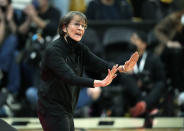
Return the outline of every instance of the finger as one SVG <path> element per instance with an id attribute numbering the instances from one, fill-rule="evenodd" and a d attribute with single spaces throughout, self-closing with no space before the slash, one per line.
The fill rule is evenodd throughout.
<path id="1" fill-rule="evenodd" d="M 130 60 L 129 60 L 125 62 L 125 65 L 128 65 L 130 62 Z"/>
<path id="2" fill-rule="evenodd" d="M 130 56 L 132 57 L 128 60 L 131 61 L 137 61 L 137 57 L 135 56 Z"/>
<path id="3" fill-rule="evenodd" d="M 111 71 L 111 73 L 112 75 L 116 73 L 117 72 L 117 68 L 113 68 Z"/>
<path id="4" fill-rule="evenodd" d="M 139 55 L 137 51 L 130 57 L 131 62 L 132 61 L 137 61 L 139 59 Z"/>
<path id="5" fill-rule="evenodd" d="M 125 62 L 125 65 L 130 66 L 134 66 L 138 60 L 139 58 L 139 56 L 138 52 L 135 52 L 130 58 L 129 60 Z"/>
<path id="6" fill-rule="evenodd" d="M 111 70 L 111 74 L 114 72 L 115 68 L 115 66 L 113 66 Z"/>
<path id="7" fill-rule="evenodd" d="M 139 54 L 139 53 L 137 51 L 132 54 L 134 56 L 140 55 Z"/>
<path id="8" fill-rule="evenodd" d="M 113 66 L 112 69 L 113 70 L 114 70 L 119 66 L 117 64 Z"/>
<path id="9" fill-rule="evenodd" d="M 119 65 L 117 63 L 115 67 L 117 72 Z"/>
<path id="10" fill-rule="evenodd" d="M 110 68 L 109 70 L 108 68 L 108 75 L 111 71 Z"/>
<path id="11" fill-rule="evenodd" d="M 111 75 L 111 71 L 112 70 L 108 69 L 108 75 Z"/>
<path id="12" fill-rule="evenodd" d="M 117 77 L 117 74 L 114 74 L 113 79 Z"/>
<path id="13" fill-rule="evenodd" d="M 138 54 L 136 53 L 135 52 L 132 56 L 131 54 L 130 61 L 134 61 L 138 58 Z"/>
<path id="14" fill-rule="evenodd" d="M 118 70 L 117 69 L 112 72 L 112 77 Z"/>
<path id="15" fill-rule="evenodd" d="M 118 69 L 118 64 L 117 64 L 115 65 L 114 65 L 112 69 L 112 73 L 116 73 Z"/>

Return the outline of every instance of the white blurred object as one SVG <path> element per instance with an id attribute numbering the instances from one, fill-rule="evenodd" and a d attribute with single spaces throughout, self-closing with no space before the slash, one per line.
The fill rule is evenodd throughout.
<path id="1" fill-rule="evenodd" d="M 59 9 L 62 15 L 63 16 L 68 13 L 69 9 L 69 6 L 70 0 L 53 0 L 51 1 L 55 7 Z"/>
<path id="2" fill-rule="evenodd" d="M 60 37 L 60 35 L 58 34 L 54 36 L 52 40 L 53 41 L 54 41 Z"/>
<path id="3" fill-rule="evenodd" d="M 23 9 L 29 4 L 33 1 L 31 0 L 12 0 L 12 4 L 13 8 L 22 10 Z"/>
<path id="4" fill-rule="evenodd" d="M 14 115 L 12 111 L 7 105 L 3 105 L 2 107 L 4 111 L 8 118 L 9 117 L 13 117 L 13 115 Z"/>
<path id="5" fill-rule="evenodd" d="M 183 26 L 184 24 L 184 13 L 181 17 L 181 22 Z"/>
<path id="6" fill-rule="evenodd" d="M 85 0 L 86 6 L 88 6 L 88 4 L 93 0 Z"/>
<path id="7" fill-rule="evenodd" d="M 92 99 L 95 100 L 96 100 L 100 97 L 101 93 L 101 88 L 99 87 L 95 87 L 97 88 L 89 88 L 87 89 L 87 93 L 90 97 L 91 96 Z"/>
<path id="8" fill-rule="evenodd" d="M 183 92 L 179 94 L 178 99 L 178 105 L 180 105 L 184 104 L 184 92 Z"/>

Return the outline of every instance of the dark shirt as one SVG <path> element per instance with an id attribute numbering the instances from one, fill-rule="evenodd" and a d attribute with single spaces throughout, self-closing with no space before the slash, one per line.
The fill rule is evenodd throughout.
<path id="1" fill-rule="evenodd" d="M 61 15 L 59 10 L 51 6 L 50 6 L 48 10 L 44 13 L 43 14 L 39 14 L 39 15 L 42 19 L 47 21 L 48 23 L 45 28 L 44 28 L 42 32 L 42 36 L 49 36 L 47 35 L 51 36 L 55 36 L 57 32 L 57 29 Z"/>
<path id="2" fill-rule="evenodd" d="M 39 12 L 38 16 L 42 19 L 48 23 L 44 29 L 41 29 L 36 26 L 36 24 L 32 23 L 31 22 L 29 33 L 31 32 L 32 34 L 41 33 L 41 34 L 43 37 L 48 36 L 52 36 L 52 37 L 56 35 L 57 31 L 57 27 L 59 23 L 60 17 L 61 15 L 58 9 L 54 8 L 53 6 L 49 6 L 48 10 L 45 12 L 41 14 Z M 27 16 L 22 11 L 21 17 L 19 21 L 19 25 L 20 25 L 25 22 Z"/>
<path id="3" fill-rule="evenodd" d="M 39 12 L 38 16 L 42 19 L 48 23 L 44 29 L 38 28 L 38 26 L 34 23 L 32 22 L 30 25 L 29 31 L 25 34 L 21 34 L 21 33 L 18 34 L 19 38 L 20 44 L 18 48 L 22 49 L 23 48 L 24 48 L 26 41 L 31 39 L 32 35 L 39 33 L 44 39 L 48 36 L 53 37 L 57 34 L 57 28 L 59 23 L 60 17 L 61 16 L 60 11 L 52 6 L 50 6 L 47 11 L 41 14 Z M 23 12 L 17 11 L 17 15 L 19 19 L 18 19 L 19 21 L 17 22 L 20 27 L 26 20 L 27 15 L 22 11 Z"/>
<path id="4" fill-rule="evenodd" d="M 158 83 L 162 83 L 164 84 L 166 79 L 165 74 L 164 66 L 160 59 L 160 58 L 155 55 L 154 56 L 151 52 L 147 52 L 147 56 L 145 60 L 145 64 L 142 71 L 139 72 L 137 77 L 143 82 L 142 88 L 145 88 L 145 90 L 151 90 L 154 85 L 158 85 Z M 140 66 L 140 61 L 142 60 L 142 56 L 141 56 L 138 61 L 137 64 L 139 68 Z"/>
<path id="5" fill-rule="evenodd" d="M 39 90 L 39 106 L 42 111 L 46 111 L 55 114 L 59 114 L 61 110 L 66 112 L 73 113 L 78 99 L 79 93 L 81 87 L 93 87 L 94 79 L 82 77 L 84 70 L 88 69 L 96 73 L 107 73 L 108 68 L 111 69 L 112 65 L 106 63 L 106 62 L 95 55 L 84 45 L 79 42 L 77 42 L 68 37 L 66 42 L 65 38 L 60 37 L 60 38 L 50 43 L 46 50 L 42 60 L 42 68 L 41 66 L 42 71 L 41 75 L 43 82 L 41 87 Z"/>

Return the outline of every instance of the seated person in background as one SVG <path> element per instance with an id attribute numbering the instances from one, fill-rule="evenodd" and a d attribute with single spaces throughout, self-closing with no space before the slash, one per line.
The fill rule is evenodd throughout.
<path id="1" fill-rule="evenodd" d="M 22 12 L 21 22 L 19 22 L 18 30 L 19 38 L 21 45 L 20 49 L 24 50 L 27 47 L 24 45 L 28 45 L 28 42 L 31 41 L 32 37 L 34 34 L 38 34 L 42 36 L 45 40 L 47 38 L 52 39 L 49 37 L 53 37 L 56 35 L 57 31 L 57 26 L 59 22 L 61 16 L 59 10 L 54 7 L 50 5 L 50 1 L 48 0 L 32 0 L 32 3 L 26 6 Z M 28 46 L 27 48 L 29 48 Z"/>
<path id="2" fill-rule="evenodd" d="M 17 63 L 15 61 L 15 55 L 18 43 L 16 35 L 16 29 L 17 29 L 14 18 L 14 9 L 12 8 L 10 0 L 0 0 L 0 72 L 5 72 L 3 73 L 7 74 L 7 84 L 4 86 L 7 86 L 8 91 L 9 91 L 14 94 L 18 93 L 18 89 L 20 85 L 19 67 Z"/>
<path id="3" fill-rule="evenodd" d="M 16 34 L 16 30 L 17 28 L 15 22 L 16 20 L 15 11 L 11 5 L 11 1 L 9 0 L 0 0 L 0 97 L 1 95 L 0 102 L 0 117 L 8 117 L 13 116 L 12 108 L 13 106 L 12 102 L 16 102 L 14 100 L 14 96 L 18 95 L 18 91 L 20 86 L 20 73 L 19 66 L 15 61 L 18 42 Z M 8 99 L 11 98 L 13 99 Z M 9 100 L 8 102 L 6 101 Z"/>
<path id="4" fill-rule="evenodd" d="M 135 117 L 143 115 L 149 113 L 154 109 L 159 109 L 158 105 L 161 98 L 162 97 L 166 87 L 165 84 L 165 72 L 162 63 L 158 57 L 153 55 L 152 53 L 147 50 L 147 44 L 148 46 L 147 39 L 147 35 L 143 32 L 138 31 L 138 32 L 133 33 L 132 37 L 131 38 L 132 44 L 135 45 L 139 53 L 140 57 L 140 58 L 134 68 L 134 70 L 127 75 L 122 76 L 122 84 L 125 85 L 124 94 L 124 98 L 130 98 L 124 106 L 128 104 L 131 106 L 133 106 L 130 110 L 130 112 L 131 116 Z"/>
<path id="5" fill-rule="evenodd" d="M 158 57 L 152 54 L 147 48 L 149 43 L 147 43 L 147 35 L 143 32 L 139 31 L 134 33 L 131 37 L 132 46 L 135 46 L 135 49 L 140 53 L 140 58 L 135 66 L 133 71 L 126 74 L 121 74 L 119 78 L 113 81 L 117 83 L 112 83 L 112 86 L 107 88 L 103 88 L 100 98 L 91 106 L 91 116 L 108 116 L 115 117 L 126 116 L 126 114 L 130 114 L 133 117 L 144 116 L 151 115 L 152 111 L 158 111 L 155 113 L 160 113 L 158 109 L 159 109 L 160 100 L 165 96 L 164 93 L 166 87 L 165 82 L 165 73 L 164 69 L 163 64 Z"/>
<path id="6" fill-rule="evenodd" d="M 19 92 L 19 98 L 25 97 L 25 94 L 28 99 L 28 102 L 30 102 L 32 107 L 29 109 L 36 107 L 32 104 L 34 100 L 35 99 L 29 99 L 30 97 L 28 96 L 37 96 L 35 88 L 38 88 L 39 83 L 40 83 L 38 78 L 39 74 L 39 68 L 40 58 L 44 50 L 47 43 L 51 41 L 53 37 L 57 34 L 57 27 L 59 23 L 59 21 L 61 17 L 60 11 L 54 7 L 50 4 L 51 0 L 32 0 L 31 4 L 27 5 L 23 11 L 23 16 L 22 21 L 19 26 L 18 29 L 19 36 L 21 43 L 21 49 L 22 49 L 17 58 L 17 61 L 21 63 L 22 81 L 21 86 L 22 84 L 21 89 Z"/>
<path id="7" fill-rule="evenodd" d="M 90 20 L 131 20 L 131 19 L 133 16 L 133 11 L 131 5 L 126 1 L 128 0 L 92 0 L 88 5 L 87 9 L 85 13 L 89 21 Z"/>
<path id="8" fill-rule="evenodd" d="M 100 87 L 96 87 L 98 88 L 85 88 L 81 89 L 78 101 L 75 112 L 75 117 L 88 117 L 90 116 L 90 112 L 91 108 L 90 107 L 93 103 L 99 99 L 102 91 Z"/>
<path id="9" fill-rule="evenodd" d="M 154 29 L 155 36 L 158 38 L 159 42 L 158 46 L 156 47 L 155 52 L 156 54 L 161 56 L 162 60 L 163 60 L 168 71 L 167 74 L 171 80 L 171 82 L 172 86 L 176 89 L 183 90 L 183 86 L 184 86 L 183 82 L 184 76 L 184 62 L 180 60 L 183 58 L 184 52 L 183 48 L 184 46 L 184 10 L 179 10 L 181 11 L 177 11 L 167 16 L 156 25 Z"/>
<path id="10" fill-rule="evenodd" d="M 59 22 L 61 16 L 59 10 L 54 7 L 50 5 L 50 1 L 48 0 L 32 0 L 32 3 L 26 6 L 23 12 L 22 20 L 18 27 L 19 39 L 21 43 L 21 48 L 23 53 L 20 54 L 18 60 L 20 61 L 26 58 L 24 58 L 27 51 L 32 47 L 29 46 L 37 46 L 31 43 L 34 38 L 33 39 L 33 35 L 38 34 L 38 37 L 42 37 L 43 38 L 43 42 L 42 45 L 45 41 L 49 41 L 56 35 L 57 31 L 57 26 Z"/>
<path id="11" fill-rule="evenodd" d="M 31 31 L 34 35 L 34 33 L 40 33 L 43 37 L 50 36 L 55 36 L 57 32 L 57 26 L 59 22 L 60 16 L 61 16 L 59 10 L 54 7 L 50 5 L 49 0 L 32 0 L 32 4 L 27 5 L 25 9 L 24 10 L 25 15 L 25 19 L 23 22 L 19 27 L 19 33 L 23 35 L 29 35 L 27 34 Z"/>

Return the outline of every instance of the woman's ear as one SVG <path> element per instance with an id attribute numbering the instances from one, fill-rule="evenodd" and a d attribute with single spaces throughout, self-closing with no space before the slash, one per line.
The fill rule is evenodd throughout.
<path id="1" fill-rule="evenodd" d="M 62 28 L 63 32 L 67 33 L 65 32 L 67 32 L 66 25 L 63 25 Z"/>

